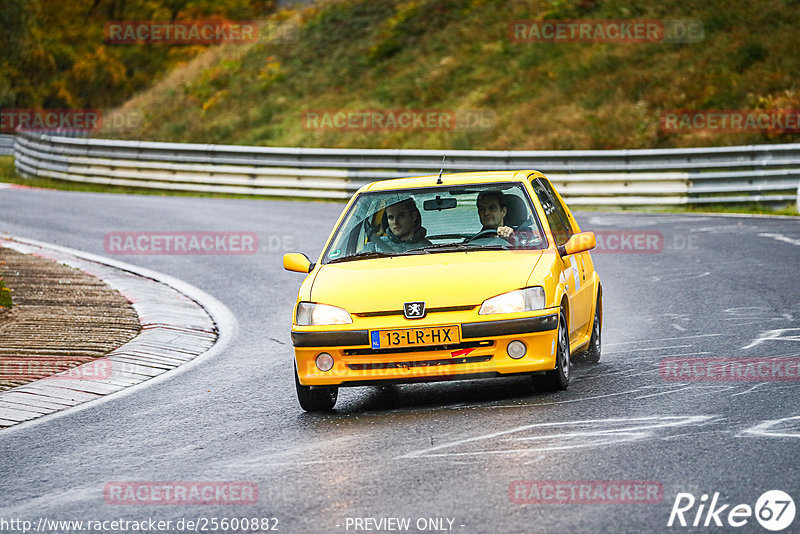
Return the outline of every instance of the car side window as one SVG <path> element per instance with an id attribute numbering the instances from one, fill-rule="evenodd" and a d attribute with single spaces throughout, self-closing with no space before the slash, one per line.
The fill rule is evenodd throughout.
<path id="1" fill-rule="evenodd" d="M 562 245 L 567 242 L 574 232 L 567 215 L 548 181 L 543 179 L 533 179 L 531 184 L 543 208 L 557 245 Z"/>

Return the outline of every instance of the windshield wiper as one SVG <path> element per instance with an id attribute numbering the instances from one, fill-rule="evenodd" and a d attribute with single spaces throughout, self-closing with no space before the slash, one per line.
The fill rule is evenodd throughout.
<path id="1" fill-rule="evenodd" d="M 483 245 L 472 243 L 449 243 L 447 244 L 441 244 L 429 246 L 422 249 L 416 249 L 419 251 L 425 253 L 460 251 L 480 249 L 489 250 L 507 250 L 509 247 L 502 245 Z"/>
<path id="2" fill-rule="evenodd" d="M 373 251 L 367 251 L 329 260 L 328 263 L 334 263 L 355 260 L 365 259 L 394 256 L 395 254 L 385 252 Z"/>

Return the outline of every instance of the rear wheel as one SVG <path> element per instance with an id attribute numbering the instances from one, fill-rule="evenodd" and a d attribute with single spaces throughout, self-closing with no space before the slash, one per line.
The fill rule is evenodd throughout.
<path id="1" fill-rule="evenodd" d="M 338 397 L 338 388 L 334 386 L 317 387 L 313 388 L 300 384 L 296 364 L 294 370 L 296 391 L 299 403 L 302 409 L 308 412 L 325 411 L 329 411 L 333 409 Z"/>
<path id="2" fill-rule="evenodd" d="M 598 363 L 601 356 L 601 330 L 602 308 L 602 297 L 598 295 L 594 317 L 591 337 L 588 348 L 584 355 L 583 359 L 589 363 Z"/>
<path id="3" fill-rule="evenodd" d="M 556 360 L 556 366 L 554 370 L 548 372 L 543 375 L 534 375 L 536 389 L 546 391 L 555 391 L 567 389 L 570 379 L 570 353 L 567 321 L 565 312 L 562 308 L 559 315 L 559 321 L 557 337 Z"/>

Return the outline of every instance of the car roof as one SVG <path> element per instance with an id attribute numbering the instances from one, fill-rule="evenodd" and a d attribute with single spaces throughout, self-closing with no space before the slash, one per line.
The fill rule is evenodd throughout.
<path id="1" fill-rule="evenodd" d="M 523 182 L 532 174 L 542 175 L 538 171 L 528 170 L 513 170 L 509 171 L 492 171 L 470 172 L 443 174 L 441 178 L 442 184 L 437 184 L 439 174 L 423 176 L 385 180 L 374 182 L 363 187 L 360 191 L 379 191 L 433 187 L 440 185 L 453 185 L 476 184 L 514 181 Z"/>

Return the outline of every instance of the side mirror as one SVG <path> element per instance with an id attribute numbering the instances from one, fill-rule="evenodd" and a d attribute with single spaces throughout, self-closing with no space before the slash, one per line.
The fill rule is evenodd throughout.
<path id="1" fill-rule="evenodd" d="M 558 247 L 559 254 L 563 257 L 569 255 L 584 252 L 592 249 L 596 247 L 596 237 L 594 233 L 589 231 L 574 234 L 564 245 Z"/>
<path id="2" fill-rule="evenodd" d="M 305 254 L 299 253 L 286 253 L 283 257 L 283 266 L 286 270 L 295 272 L 308 273 L 312 271 L 315 265 L 309 259 Z"/>

